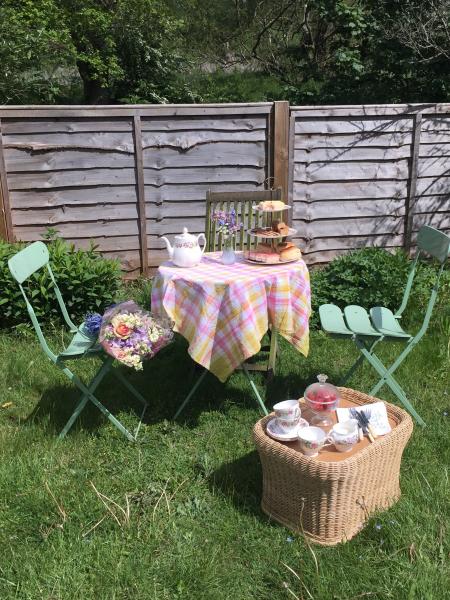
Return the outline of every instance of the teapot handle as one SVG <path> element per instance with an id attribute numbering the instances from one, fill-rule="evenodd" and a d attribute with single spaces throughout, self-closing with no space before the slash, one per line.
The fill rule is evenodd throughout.
<path id="1" fill-rule="evenodd" d="M 204 244 L 201 252 L 202 256 L 205 251 L 206 247 L 206 238 L 204 233 L 200 233 L 197 238 L 199 244 L 200 246 L 200 239 L 203 238 L 204 242 Z"/>

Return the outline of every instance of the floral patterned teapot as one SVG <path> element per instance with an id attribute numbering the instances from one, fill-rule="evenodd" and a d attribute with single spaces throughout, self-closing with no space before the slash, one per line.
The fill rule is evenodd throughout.
<path id="1" fill-rule="evenodd" d="M 204 234 L 195 235 L 188 233 L 188 229 L 184 226 L 182 235 L 175 236 L 173 247 L 165 236 L 160 238 L 165 241 L 170 258 L 175 265 L 181 267 L 192 267 L 196 265 L 200 262 L 206 247 L 206 239 Z M 203 238 L 204 243 L 201 249 L 199 243 L 200 238 Z"/>

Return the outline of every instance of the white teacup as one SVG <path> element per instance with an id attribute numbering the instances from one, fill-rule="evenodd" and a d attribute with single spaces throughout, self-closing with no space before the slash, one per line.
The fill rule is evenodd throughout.
<path id="1" fill-rule="evenodd" d="M 308 456 L 313 457 L 317 456 L 322 447 L 328 442 L 328 436 L 320 427 L 312 426 L 306 427 L 299 430 L 298 437 L 302 453 Z"/>
<path id="2" fill-rule="evenodd" d="M 345 421 L 335 424 L 329 432 L 329 438 L 339 452 L 349 452 L 359 440 L 359 436 L 358 423 L 356 419 L 350 419 Z"/>
<path id="3" fill-rule="evenodd" d="M 288 433 L 292 432 L 298 425 L 301 416 L 301 412 L 298 400 L 285 400 L 274 405 L 273 407 L 277 420 L 277 424 L 279 425 L 283 432 Z"/>

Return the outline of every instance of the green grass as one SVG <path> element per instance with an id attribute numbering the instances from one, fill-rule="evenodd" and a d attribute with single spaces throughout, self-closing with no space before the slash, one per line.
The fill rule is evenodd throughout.
<path id="1" fill-rule="evenodd" d="M 448 599 L 449 565 L 449 442 L 449 380 L 448 333 L 436 325 L 397 374 L 428 426 L 424 429 L 416 427 L 404 455 L 401 480 L 402 498 L 392 509 L 370 520 L 365 529 L 349 543 L 332 548 L 307 545 L 303 539 L 271 521 L 260 511 L 261 469 L 252 441 L 252 425 L 260 417 L 242 372 L 234 374 L 225 386 L 209 376 L 179 422 L 169 420 L 196 376 L 181 338 L 147 365 L 143 373 L 125 372 L 152 403 L 138 443 L 128 443 L 92 406 L 64 441 L 55 438 L 77 401 L 77 392 L 43 356 L 33 336 L 25 331 L 0 335 L 1 404 L 13 403 L 0 411 L 0 599 L 154 600 L 174 599 L 213 600 L 290 599 Z M 267 391 L 269 406 L 282 398 L 299 396 L 322 370 L 335 382 L 357 354 L 351 344 L 332 342 L 318 332 L 312 334 L 310 358 L 305 359 L 283 341 L 280 370 Z M 97 393 L 131 428 L 137 421 L 133 404 L 122 390 L 108 379 Z M 367 391 L 375 378 L 369 367 L 364 367 L 351 386 Z M 85 361 L 78 372 L 87 378 L 93 374 L 95 361 Z M 388 362 L 398 350 L 393 346 L 383 349 L 382 357 Z M 60 341 L 60 333 L 53 331 L 54 342 Z M 383 389 L 382 397 L 391 400 L 392 396 Z"/>

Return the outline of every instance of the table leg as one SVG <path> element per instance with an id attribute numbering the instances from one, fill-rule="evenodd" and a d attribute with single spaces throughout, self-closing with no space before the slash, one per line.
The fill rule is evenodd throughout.
<path id="1" fill-rule="evenodd" d="M 174 416 L 174 421 L 179 416 L 186 406 L 197 389 L 200 385 L 207 374 L 209 370 L 205 369 L 204 369 L 203 373 L 200 376 L 179 408 Z"/>
<path id="2" fill-rule="evenodd" d="M 273 374 L 275 374 L 276 363 L 278 348 L 278 334 L 277 330 L 272 327 L 271 334 L 271 338 L 269 355 L 268 366 L 268 371 L 272 371 Z"/>

